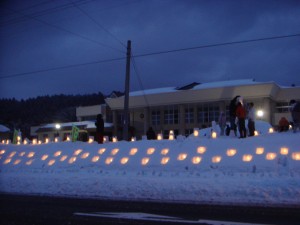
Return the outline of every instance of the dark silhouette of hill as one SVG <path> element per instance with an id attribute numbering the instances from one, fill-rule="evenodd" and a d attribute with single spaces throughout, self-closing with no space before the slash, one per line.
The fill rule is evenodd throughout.
<path id="1" fill-rule="evenodd" d="M 79 95 L 63 95 L 43 96 L 35 98 L 30 98 L 26 100 L 6 99 L 0 99 L 0 124 L 4 125 L 11 129 L 20 129 L 25 137 L 29 137 L 30 133 L 30 127 L 48 123 L 63 122 L 67 122 L 76 121 L 76 107 L 103 104 L 105 98 L 101 92 L 97 94 Z"/>

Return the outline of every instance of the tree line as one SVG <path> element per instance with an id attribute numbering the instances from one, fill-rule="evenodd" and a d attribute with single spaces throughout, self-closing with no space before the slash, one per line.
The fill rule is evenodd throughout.
<path id="1" fill-rule="evenodd" d="M 0 124 L 4 125 L 12 130 L 16 129 L 20 129 L 25 136 L 28 137 L 30 136 L 30 126 L 37 126 L 43 124 L 59 122 L 69 122 L 76 121 L 76 107 L 83 106 L 95 105 L 104 103 L 105 96 L 100 92 L 96 94 L 78 95 L 65 95 L 41 96 L 34 98 L 30 98 L 26 100 L 6 99 L 0 99 Z"/>

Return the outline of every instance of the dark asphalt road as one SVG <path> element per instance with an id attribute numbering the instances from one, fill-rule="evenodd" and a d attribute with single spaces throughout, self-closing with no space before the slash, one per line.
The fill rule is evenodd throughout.
<path id="1" fill-rule="evenodd" d="M 142 224 L 146 225 L 151 224 L 163 225 L 172 224 L 195 224 L 199 219 L 206 220 L 231 221 L 242 222 L 252 224 L 269 224 L 292 225 L 300 225 L 300 207 L 255 207 L 233 206 L 208 205 L 192 204 L 168 203 L 153 202 L 123 201 L 109 200 L 89 199 L 67 198 L 40 196 L 28 196 L 0 194 L 0 201 L 1 205 L 0 214 L 0 224 L 7 225 L 65 225 L 99 225 L 103 224 L 107 225 L 116 224 Z M 169 222 L 157 221 L 148 221 L 143 219 L 135 220 L 129 219 L 125 216 L 116 218 L 96 217 L 101 211 L 102 215 L 106 212 L 123 212 L 145 213 L 175 217 L 185 220 L 180 223 L 177 221 Z M 205 225 L 210 223 L 201 223 Z"/>

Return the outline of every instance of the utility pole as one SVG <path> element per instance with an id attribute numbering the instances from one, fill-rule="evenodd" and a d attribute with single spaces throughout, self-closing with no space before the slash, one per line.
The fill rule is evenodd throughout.
<path id="1" fill-rule="evenodd" d="M 128 141 L 128 137 L 129 121 L 129 96 L 130 78 L 130 67 L 131 49 L 131 42 L 132 41 L 128 40 L 127 45 L 127 52 L 126 69 L 126 73 L 125 86 L 125 90 L 124 109 L 124 117 L 123 136 L 123 140 Z"/>

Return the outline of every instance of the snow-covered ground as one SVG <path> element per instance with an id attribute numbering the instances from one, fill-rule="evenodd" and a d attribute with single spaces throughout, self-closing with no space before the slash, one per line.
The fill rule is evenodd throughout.
<path id="1" fill-rule="evenodd" d="M 196 137 L 192 135 L 187 138 L 179 138 L 175 140 L 146 140 L 131 142 L 122 141 L 100 145 L 96 143 L 70 142 L 51 143 L 34 145 L 30 144 L 24 145 L 0 144 L 0 192 L 49 195 L 122 199 L 131 199 L 222 204 L 275 205 L 289 205 L 300 206 L 300 132 L 268 133 L 269 125 L 258 120 L 257 125 L 260 135 L 243 139 L 229 136 L 211 138 L 210 129 L 200 131 L 200 135 Z"/>

